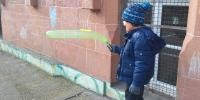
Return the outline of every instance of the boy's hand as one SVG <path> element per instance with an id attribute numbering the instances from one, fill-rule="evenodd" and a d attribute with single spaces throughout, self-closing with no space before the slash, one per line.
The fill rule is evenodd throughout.
<path id="1" fill-rule="evenodd" d="M 106 42 L 108 48 L 112 53 L 112 48 L 113 50 L 112 46 L 109 42 Z"/>
<path id="2" fill-rule="evenodd" d="M 131 85 L 129 88 L 129 92 L 136 95 L 140 95 L 141 92 L 141 88 L 139 87 L 137 87 L 132 84 Z"/>

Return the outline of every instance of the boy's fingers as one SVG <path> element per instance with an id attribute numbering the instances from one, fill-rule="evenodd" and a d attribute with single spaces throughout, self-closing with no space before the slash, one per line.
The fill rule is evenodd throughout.
<path id="1" fill-rule="evenodd" d="M 111 52 L 112 48 L 112 47 L 110 43 L 108 43 L 107 46 Z"/>
<path id="2" fill-rule="evenodd" d="M 111 44 L 107 42 L 107 45 L 111 47 Z"/>
<path id="3" fill-rule="evenodd" d="M 111 49 L 112 49 L 111 45 L 107 45 L 108 48 Z"/>
<path id="4" fill-rule="evenodd" d="M 107 42 L 105 43 L 108 45 L 111 43 Z"/>

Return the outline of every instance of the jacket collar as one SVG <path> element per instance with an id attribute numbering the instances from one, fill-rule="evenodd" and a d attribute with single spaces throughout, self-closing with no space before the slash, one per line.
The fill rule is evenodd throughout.
<path id="1" fill-rule="evenodd" d="M 141 26 L 130 31 L 123 35 L 124 38 L 127 39 L 131 38 L 134 33 L 141 29 L 148 28 L 150 28 L 144 25 L 142 26 Z"/>

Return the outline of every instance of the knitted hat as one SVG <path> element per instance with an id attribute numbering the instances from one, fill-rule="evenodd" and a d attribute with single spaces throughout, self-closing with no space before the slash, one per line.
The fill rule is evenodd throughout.
<path id="1" fill-rule="evenodd" d="M 122 15 L 122 20 L 125 21 L 129 22 L 135 25 L 143 25 L 144 23 L 144 17 L 145 13 L 144 15 L 145 11 L 146 11 L 152 7 L 152 6 L 149 2 L 145 2 L 143 3 L 137 3 L 130 6 L 125 9 Z"/>

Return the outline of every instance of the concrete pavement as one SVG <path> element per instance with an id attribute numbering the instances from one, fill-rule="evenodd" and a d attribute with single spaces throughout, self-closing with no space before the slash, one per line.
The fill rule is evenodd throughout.
<path id="1" fill-rule="evenodd" d="M 62 77 L 53 77 L 48 74 L 37 67 L 30 64 L 4 52 L 0 51 L 0 83 L 1 81 L 0 88 L 0 100 L 112 100 L 108 98 L 100 96 L 93 92 L 89 91 Z M 167 98 L 145 91 L 144 98 L 146 100 L 172 100 L 174 99 Z"/>
<path id="2" fill-rule="evenodd" d="M 61 77 L 53 77 L 48 74 L 40 69 L 21 60 L 17 59 L 17 58 L 6 53 L 0 51 L 0 100 L 109 100 L 108 98 L 100 96 L 77 85 L 76 85 L 70 81 L 65 79 Z"/>

